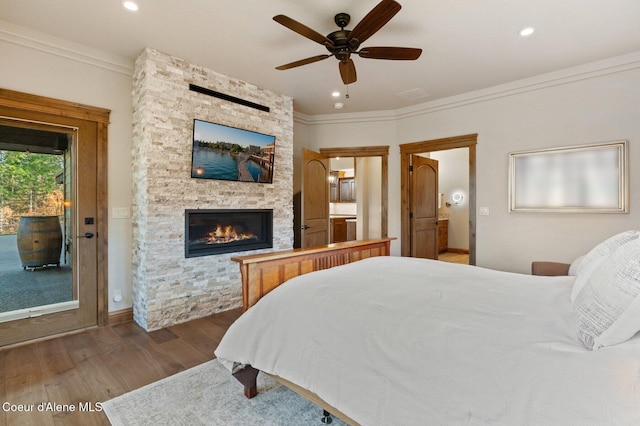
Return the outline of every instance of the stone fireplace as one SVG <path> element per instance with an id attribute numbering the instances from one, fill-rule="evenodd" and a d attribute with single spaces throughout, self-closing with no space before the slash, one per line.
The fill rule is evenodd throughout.
<path id="1" fill-rule="evenodd" d="M 259 253 L 264 251 L 292 249 L 293 244 L 293 102 L 291 98 L 230 77 L 147 47 L 137 59 L 133 79 L 133 138 L 132 142 L 133 196 L 133 299 L 134 321 L 149 331 L 242 306 L 240 267 L 230 259 L 236 255 Z M 191 162 L 194 118 L 275 136 L 274 172 L 272 183 L 253 183 L 191 178 Z M 264 217 L 253 224 L 245 217 L 236 223 L 220 223 L 221 229 L 204 229 L 204 220 L 214 221 L 207 214 L 225 215 L 234 210 L 251 211 L 269 210 L 270 235 L 246 238 L 242 241 L 226 241 L 227 225 L 235 225 L 237 234 L 262 233 L 253 229 L 256 224 L 263 225 Z M 194 85 L 227 95 L 226 99 L 191 90 Z M 215 239 L 223 249 L 212 255 L 205 255 Z M 252 104 L 264 105 L 266 109 L 255 109 Z M 185 251 L 190 239 L 194 244 Z M 242 104 L 228 99 L 248 101 Z"/>
<path id="2" fill-rule="evenodd" d="M 185 254 L 186 258 L 269 248 L 273 248 L 273 209 L 187 209 L 185 213 Z"/>

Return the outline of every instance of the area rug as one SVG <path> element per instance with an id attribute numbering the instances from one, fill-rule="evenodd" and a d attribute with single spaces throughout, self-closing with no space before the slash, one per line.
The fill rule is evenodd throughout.
<path id="1" fill-rule="evenodd" d="M 272 425 L 321 425 L 322 414 L 323 410 L 264 374 L 258 376 L 258 395 L 251 399 L 244 398 L 242 386 L 218 360 L 213 360 L 110 400 L 103 403 L 103 408 L 112 425 L 227 425 L 231 426 Z M 332 425 L 346 425 L 334 417 Z"/>

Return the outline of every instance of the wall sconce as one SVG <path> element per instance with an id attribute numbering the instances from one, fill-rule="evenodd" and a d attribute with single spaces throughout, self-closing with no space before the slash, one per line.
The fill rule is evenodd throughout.
<path id="1" fill-rule="evenodd" d="M 446 202 L 446 206 L 449 207 L 453 205 L 459 205 L 463 202 L 464 198 L 463 194 L 460 192 L 456 192 L 451 195 L 451 198 L 452 202 Z"/>

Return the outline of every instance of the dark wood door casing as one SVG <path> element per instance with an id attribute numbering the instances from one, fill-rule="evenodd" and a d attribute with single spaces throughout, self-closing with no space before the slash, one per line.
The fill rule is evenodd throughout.
<path id="1" fill-rule="evenodd" d="M 336 148 L 321 148 L 319 152 L 327 158 L 346 157 L 381 157 L 381 238 L 388 238 L 388 167 L 389 145 L 383 146 L 340 147 Z"/>
<path id="2" fill-rule="evenodd" d="M 459 136 L 404 144 L 399 144 L 401 159 L 401 256 L 410 256 L 411 251 L 410 208 L 410 182 L 409 167 L 411 163 L 411 155 L 458 148 L 468 148 L 469 154 L 469 265 L 476 265 L 476 149 L 478 133 Z"/>

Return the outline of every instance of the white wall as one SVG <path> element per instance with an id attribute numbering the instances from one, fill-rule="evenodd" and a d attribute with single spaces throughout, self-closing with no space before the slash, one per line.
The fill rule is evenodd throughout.
<path id="1" fill-rule="evenodd" d="M 0 20 L 0 87 L 12 90 L 100 107 L 111 110 L 108 137 L 109 142 L 108 157 L 109 251 L 109 310 L 114 311 L 132 306 L 132 280 L 131 219 L 115 219 L 110 216 L 114 207 L 131 207 L 132 192 L 131 172 L 132 106 L 131 96 L 133 63 L 129 60 L 52 37 Z M 113 289 L 122 289 L 123 301 L 119 303 L 113 302 Z"/>
<path id="2" fill-rule="evenodd" d="M 640 119 L 640 52 L 477 92 L 421 105 L 391 114 L 315 116 L 309 123 L 309 147 L 329 147 L 391 144 L 389 163 L 389 236 L 400 236 L 400 180 L 398 144 L 415 142 L 478 132 L 477 161 L 477 207 L 489 207 L 490 216 L 477 216 L 477 265 L 516 272 L 529 272 L 531 261 L 543 259 L 569 262 L 605 238 L 617 232 L 640 227 L 639 193 L 636 187 L 640 165 Z M 542 214 L 508 213 L 507 199 L 508 183 L 508 153 L 513 151 L 620 140 L 629 139 L 630 190 L 630 214 Z M 392 244 L 392 254 L 399 254 L 399 243 Z"/>
<path id="3" fill-rule="evenodd" d="M 482 266 L 526 272 L 532 259 L 571 260 L 611 234 L 640 226 L 638 175 L 640 167 L 640 119 L 640 52 L 630 55 L 456 97 L 428 103 L 404 110 L 350 115 L 347 104 L 344 113 L 327 116 L 294 115 L 294 193 L 299 190 L 299 168 L 302 146 L 317 150 L 322 147 L 389 145 L 389 236 L 400 236 L 400 158 L 398 144 L 478 132 L 477 163 L 477 205 L 490 208 L 491 216 L 477 216 L 477 263 Z M 131 127 L 132 123 L 131 80 L 133 65 L 126 59 L 48 36 L 0 20 L 0 87 L 111 109 L 109 140 L 109 207 L 127 207 L 131 206 Z M 610 141 L 618 139 L 629 139 L 631 201 L 629 214 L 584 215 L 512 214 L 507 213 L 507 156 L 510 151 Z M 109 265 L 110 311 L 131 307 L 131 220 L 109 218 Z M 113 288 L 123 288 L 124 301 L 117 304 L 111 300 Z M 392 254 L 400 255 L 400 241 L 392 242 Z"/>

